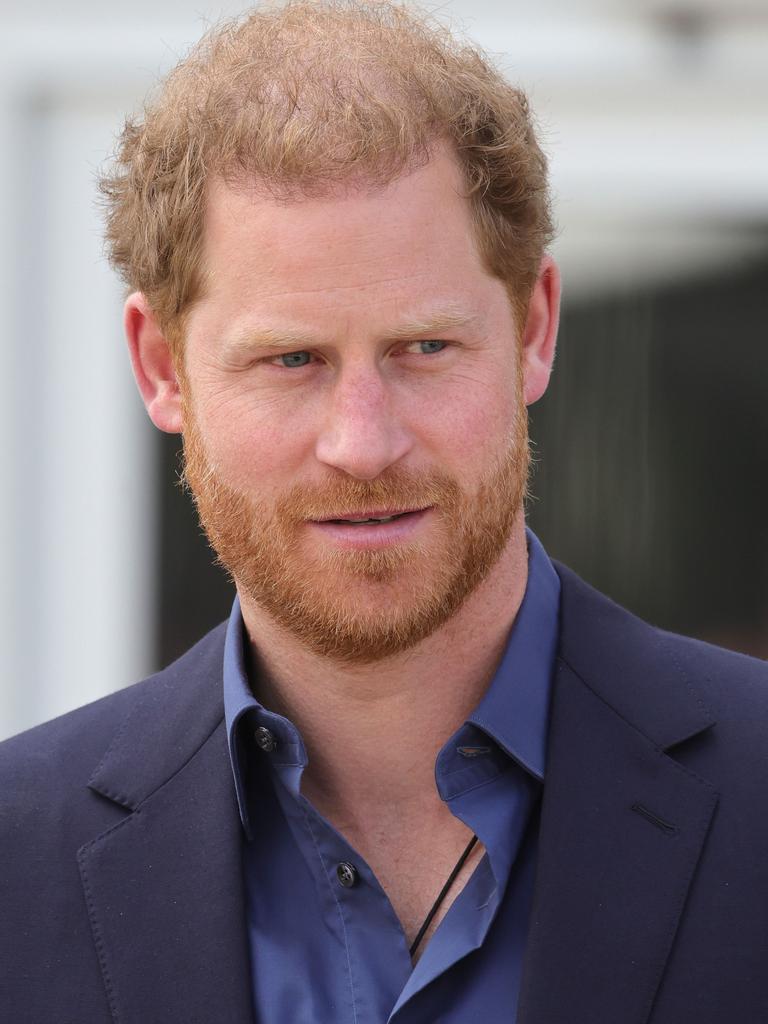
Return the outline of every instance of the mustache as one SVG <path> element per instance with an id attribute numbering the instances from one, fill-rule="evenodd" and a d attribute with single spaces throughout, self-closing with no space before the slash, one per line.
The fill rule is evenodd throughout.
<path id="1" fill-rule="evenodd" d="M 280 500 L 276 510 L 281 517 L 296 522 L 350 517 L 360 512 L 375 509 L 386 509 L 406 511 L 436 506 L 448 511 L 460 501 L 461 491 L 455 480 L 446 474 L 433 472 L 422 474 L 404 470 L 393 470 L 373 480 L 368 481 L 349 478 L 340 478 L 316 487 L 301 485 L 294 486 Z"/>

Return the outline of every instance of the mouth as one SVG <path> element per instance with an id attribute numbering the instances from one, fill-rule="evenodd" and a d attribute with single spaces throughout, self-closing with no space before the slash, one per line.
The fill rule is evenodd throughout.
<path id="1" fill-rule="evenodd" d="M 430 518 L 432 506 L 407 510 L 379 509 L 357 510 L 344 516 L 310 521 L 308 525 L 314 534 L 328 544 L 345 550 L 362 550 L 379 549 L 412 541 L 419 535 Z"/>
<path id="2" fill-rule="evenodd" d="M 343 517 L 337 517 L 313 521 L 315 522 L 345 526 L 368 526 L 388 523 L 426 511 L 425 507 L 398 511 L 390 510 L 367 510 L 353 513 Z"/>

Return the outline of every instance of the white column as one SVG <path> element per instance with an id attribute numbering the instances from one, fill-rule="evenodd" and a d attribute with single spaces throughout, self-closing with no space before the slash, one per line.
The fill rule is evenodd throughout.
<path id="1" fill-rule="evenodd" d="M 139 678 L 151 669 L 157 564 L 152 431 L 134 387 L 121 328 L 121 289 L 102 253 L 102 224 L 96 205 L 95 172 L 108 150 L 121 113 L 132 99 L 99 101 L 99 89 L 71 93 L 33 85 L 17 95 L 15 108 L 1 122 L 0 149 L 4 154 L 1 191 L 6 196 L 0 280 L 4 281 L 2 334 L 4 466 L 3 536 L 8 539 L 3 556 L 3 625 L 8 630 L 2 665 L 4 684 L 0 735 L 7 735 L 97 698 Z"/>

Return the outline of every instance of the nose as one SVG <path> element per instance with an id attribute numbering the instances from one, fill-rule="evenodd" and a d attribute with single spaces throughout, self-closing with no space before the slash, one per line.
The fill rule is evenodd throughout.
<path id="1" fill-rule="evenodd" d="M 405 456 L 413 446 L 410 434 L 393 408 L 393 398 L 384 379 L 374 368 L 358 368 L 342 373 L 336 381 L 316 444 L 316 456 L 319 461 L 359 479 L 372 480 Z"/>

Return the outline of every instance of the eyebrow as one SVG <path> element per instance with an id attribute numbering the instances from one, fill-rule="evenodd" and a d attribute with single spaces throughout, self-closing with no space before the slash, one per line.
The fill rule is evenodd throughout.
<path id="1" fill-rule="evenodd" d="M 258 328 L 245 328 L 235 333 L 225 341 L 226 347 L 231 350 L 247 352 L 264 349 L 282 349 L 297 350 L 312 344 L 305 332 L 283 328 L 260 327 Z"/>
<path id="2" fill-rule="evenodd" d="M 252 351 L 265 349 L 276 350 L 299 350 L 325 343 L 320 339 L 311 337 L 311 333 L 296 329 L 272 327 L 254 327 L 240 330 L 231 336 L 226 343 L 229 349 Z M 383 336 L 390 340 L 401 341 L 419 337 L 439 335 L 446 331 L 469 325 L 478 320 L 478 315 L 449 308 L 424 316 L 405 320 L 396 326 L 384 332 Z"/>
<path id="3" fill-rule="evenodd" d="M 478 320 L 477 314 L 464 313 L 458 310 L 448 309 L 423 318 L 418 318 L 404 322 L 397 327 L 387 332 L 387 337 L 397 340 L 401 340 L 421 335 L 438 335 L 445 331 L 469 325 Z"/>

